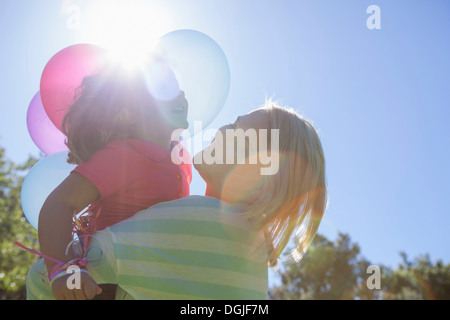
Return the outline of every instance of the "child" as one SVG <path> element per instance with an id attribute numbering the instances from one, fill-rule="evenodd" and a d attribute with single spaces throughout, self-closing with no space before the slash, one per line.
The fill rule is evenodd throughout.
<path id="1" fill-rule="evenodd" d="M 187 103 L 183 92 L 174 100 L 167 102 L 158 101 L 151 96 L 142 74 L 123 70 L 116 66 L 109 66 L 97 74 L 84 79 L 79 95 L 64 118 L 63 130 L 67 137 L 67 144 L 70 150 L 68 162 L 78 164 L 74 171 L 49 195 L 40 212 L 38 229 L 40 246 L 43 256 L 66 262 L 70 256 L 66 255 L 66 247 L 73 239 L 72 231 L 77 233 L 83 243 L 89 240 L 85 237 L 125 219 L 140 211 L 160 202 L 173 200 L 189 195 L 189 185 L 191 178 L 190 167 L 184 165 L 178 166 L 173 163 L 171 157 L 171 135 L 173 130 L 179 128 L 187 128 Z M 44 259 L 51 280 L 54 276 L 65 275 L 64 268 L 49 259 Z M 73 219 L 74 213 L 78 213 L 88 206 L 87 214 Z M 80 256 L 76 263 L 82 268 L 84 262 Z M 114 299 L 114 292 L 105 298 Z M 66 293 L 52 292 L 60 297 Z M 98 287 L 96 293 L 102 290 Z"/>

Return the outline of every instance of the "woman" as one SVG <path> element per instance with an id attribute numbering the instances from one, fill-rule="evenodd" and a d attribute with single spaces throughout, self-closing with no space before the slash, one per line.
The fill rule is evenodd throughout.
<path id="1" fill-rule="evenodd" d="M 318 228 L 326 208 L 325 160 L 320 140 L 312 125 L 292 110 L 281 107 L 268 100 L 264 107 L 238 118 L 234 124 L 225 126 L 220 129 L 211 145 L 194 158 L 194 165 L 207 184 L 206 197 L 193 196 L 156 205 L 96 234 L 92 243 L 93 256 L 89 257 L 88 272 L 79 273 L 80 289 L 74 289 L 70 296 L 56 297 L 60 299 L 90 299 L 96 295 L 97 283 L 119 283 L 118 299 L 264 299 L 267 291 L 267 265 L 276 266 L 277 260 L 295 232 L 295 246 L 290 255 L 294 260 L 300 259 L 308 248 Z M 222 139 L 228 131 L 244 133 L 255 130 L 259 142 L 257 150 L 252 150 L 251 141 L 239 148 L 234 139 Z M 261 175 L 261 169 L 268 165 L 261 161 L 263 153 L 278 157 L 280 167 L 270 175 Z M 224 159 L 232 150 L 236 158 L 244 151 L 247 161 L 223 161 L 207 162 L 198 160 L 219 152 Z M 37 281 L 28 281 L 29 298 L 51 298 Z M 62 277 L 53 283 L 53 289 L 68 285 Z M 269 141 L 265 141 L 264 130 L 275 130 Z"/>
<path id="2" fill-rule="evenodd" d="M 248 156 L 248 164 L 237 164 L 237 160 L 230 164 L 193 164 L 207 184 L 206 196 L 215 197 L 229 203 L 238 204 L 243 210 L 242 215 L 254 225 L 256 229 L 264 231 L 270 248 L 269 253 L 269 259 L 274 267 L 278 258 L 288 242 L 294 230 L 300 231 L 297 235 L 296 247 L 291 253 L 291 257 L 297 260 L 301 258 L 315 235 L 326 208 L 326 202 L 325 159 L 320 140 L 312 124 L 298 114 L 294 110 L 281 107 L 271 101 L 267 101 L 264 107 L 238 118 L 234 123 L 219 129 L 221 135 L 230 128 L 236 131 L 240 129 L 245 132 L 249 130 L 255 130 L 259 134 L 265 130 L 278 130 L 277 141 L 270 141 L 271 135 L 265 135 L 262 139 L 268 138 L 267 144 L 259 142 L 257 154 L 253 154 L 247 143 L 245 152 Z M 261 153 L 274 153 L 271 157 L 278 156 L 279 169 L 272 175 L 262 175 Z M 236 144 L 232 146 L 227 146 L 231 141 L 225 139 L 224 154 L 234 148 L 237 156 Z M 252 159 L 256 160 L 256 164 L 250 164 Z M 261 149 L 262 144 L 266 146 L 265 150 Z M 271 145 L 277 144 L 276 149 Z"/>

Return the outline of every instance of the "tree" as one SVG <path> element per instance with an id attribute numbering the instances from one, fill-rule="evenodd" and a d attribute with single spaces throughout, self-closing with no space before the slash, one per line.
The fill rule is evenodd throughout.
<path id="1" fill-rule="evenodd" d="M 433 265 L 428 255 L 417 258 L 412 262 L 408 260 L 405 253 L 401 253 L 403 261 L 396 270 L 381 265 L 377 268 L 380 272 L 380 289 L 370 288 L 367 283 L 371 276 L 369 271 L 370 262 L 361 255 L 359 245 L 351 242 L 349 235 L 339 234 L 335 243 L 329 241 L 324 236 L 317 234 L 302 262 L 291 264 L 284 264 L 280 270 L 281 285 L 276 286 L 269 291 L 269 299 L 336 299 L 383 299 L 387 300 L 396 299 L 450 299 L 450 264 L 445 265 L 440 261 Z"/>
<path id="2" fill-rule="evenodd" d="M 321 235 L 317 234 L 304 258 L 299 262 L 292 264 L 284 264 L 281 274 L 281 279 L 282 285 L 274 288 L 269 293 L 270 299 L 317 299 L 321 300 L 330 299 L 353 299 L 357 297 L 363 299 L 374 299 L 378 298 L 378 293 L 372 290 L 368 290 L 365 284 L 366 280 L 369 276 L 366 271 L 370 264 L 361 254 L 359 246 L 351 242 L 349 236 L 344 234 L 339 234 L 338 238 L 335 243 L 331 242 Z"/>
<path id="3" fill-rule="evenodd" d="M 0 261 L 0 299 L 21 299 L 25 298 L 25 283 L 27 271 L 33 264 L 36 260 L 36 256 L 16 246 L 13 242 L 17 241 L 25 245 L 34 249 L 38 248 L 37 235 L 37 231 L 27 222 L 21 209 L 20 192 L 25 174 L 28 170 L 37 160 L 31 157 L 22 165 L 17 165 L 9 161 L 4 159 L 4 149 L 0 147 L 0 252 L 1 256 Z"/>
<path id="4" fill-rule="evenodd" d="M 425 255 L 417 258 L 412 261 L 408 261 L 406 253 L 400 253 L 403 261 L 399 266 L 397 270 L 387 270 L 383 276 L 383 281 L 387 284 L 384 289 L 383 296 L 384 299 L 397 299 L 443 300 L 450 300 L 450 264 L 444 265 L 442 261 L 438 260 L 434 265 L 431 261 L 429 255 Z"/>

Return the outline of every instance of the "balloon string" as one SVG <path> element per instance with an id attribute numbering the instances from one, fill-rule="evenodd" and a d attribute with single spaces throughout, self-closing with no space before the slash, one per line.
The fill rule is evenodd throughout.
<path id="1" fill-rule="evenodd" d="M 88 207 L 85 211 L 79 214 L 74 214 L 73 217 L 73 231 L 72 229 L 73 234 L 84 235 L 93 235 L 97 231 L 96 224 L 96 220 L 100 214 L 101 210 L 98 204 L 93 204 Z"/>
<path id="2" fill-rule="evenodd" d="M 57 264 L 48 272 L 48 278 L 50 281 L 59 274 L 67 270 L 68 267 L 72 265 L 76 265 L 84 270 L 87 266 L 88 262 L 87 255 L 89 251 L 88 247 L 90 242 L 90 239 L 96 231 L 96 220 L 99 215 L 101 210 L 98 206 L 92 205 L 77 217 L 74 213 L 73 220 L 73 233 L 78 235 L 78 239 L 81 245 L 81 254 L 77 257 L 65 262 L 60 261 L 54 258 L 27 247 L 16 240 L 14 244 L 32 253 Z M 65 252 L 67 256 L 70 247 L 74 242 L 76 240 L 72 240 L 68 245 Z M 48 284 L 44 279 L 43 280 L 44 283 Z M 83 240 L 86 236 L 87 239 Z"/>
<path id="3" fill-rule="evenodd" d="M 81 268 L 85 268 L 87 265 L 87 260 L 85 256 L 74 258 L 68 261 L 69 262 L 64 262 L 60 261 L 42 253 L 27 247 L 15 240 L 14 244 L 28 251 L 45 259 L 53 262 L 57 264 L 50 270 L 48 277 L 50 281 L 51 280 L 57 275 L 66 270 L 71 265 L 77 265 Z M 62 268 L 60 267 L 65 266 Z"/>
<path id="4" fill-rule="evenodd" d="M 51 257 L 41 253 L 37 251 L 27 247 L 26 246 L 22 244 L 17 241 L 15 241 L 14 244 L 28 251 L 45 259 L 53 262 L 58 264 L 62 263 L 64 263 L 60 261 Z"/>
<path id="5" fill-rule="evenodd" d="M 15 240 L 14 244 L 32 253 L 57 264 L 51 268 L 51 269 L 48 273 L 47 277 L 50 281 L 58 275 L 67 270 L 71 266 L 75 265 L 81 268 L 81 269 L 85 269 L 90 261 L 87 257 L 89 250 L 87 247 L 87 241 L 81 241 L 80 237 L 80 242 L 82 243 L 82 247 L 83 254 L 70 260 L 66 262 L 60 261 L 42 253 L 27 247 L 19 242 Z M 75 241 L 71 241 L 68 246 L 69 247 Z M 44 283 L 49 284 L 44 279 L 43 280 Z"/>
<path id="6" fill-rule="evenodd" d="M 89 217 L 90 222 L 81 222 L 74 214 L 74 230 L 72 231 L 77 231 L 78 234 L 85 233 L 85 235 L 78 237 L 83 245 L 84 249 L 86 249 L 88 243 L 84 243 L 81 239 L 83 236 L 92 235 L 96 231 L 95 224 L 95 220 L 98 216 L 100 212 L 99 207 L 94 217 Z M 28 251 L 45 259 L 53 262 L 58 264 L 63 262 L 60 261 L 44 254 L 30 248 L 29 248 L 17 241 L 15 241 L 14 244 Z M 90 206 L 88 209 L 84 211 L 81 215 L 85 214 L 93 209 Z M 68 247 L 74 242 L 72 240 L 66 249 L 66 253 L 67 255 Z"/>

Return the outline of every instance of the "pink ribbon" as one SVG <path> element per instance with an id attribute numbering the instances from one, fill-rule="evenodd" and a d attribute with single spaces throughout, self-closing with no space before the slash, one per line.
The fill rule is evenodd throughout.
<path id="1" fill-rule="evenodd" d="M 50 281 L 56 276 L 66 270 L 70 265 L 76 265 L 85 270 L 89 262 L 87 258 L 89 241 L 89 237 L 93 236 L 96 230 L 96 220 L 102 210 L 97 205 L 91 204 L 78 218 L 76 212 L 74 212 L 73 219 L 73 233 L 78 235 L 78 239 L 81 245 L 81 252 L 80 257 L 76 257 L 67 262 L 63 262 L 41 253 L 25 246 L 15 240 L 15 245 L 16 245 L 32 253 L 57 264 L 48 272 L 48 277 Z M 73 244 L 74 240 L 72 240 L 66 248 L 66 255 L 71 245 Z M 87 239 L 83 240 L 86 236 Z"/>
<path id="2" fill-rule="evenodd" d="M 88 264 L 88 260 L 86 256 L 73 258 L 67 262 L 63 262 L 46 255 L 37 251 L 27 247 L 19 242 L 15 241 L 14 244 L 32 253 L 57 264 L 51 268 L 51 269 L 48 273 L 48 277 L 50 281 L 56 276 L 62 272 L 64 272 L 68 267 L 72 265 L 76 265 L 81 268 L 85 268 Z M 82 251 L 87 254 L 86 250 Z"/>
<path id="3" fill-rule="evenodd" d="M 27 247 L 20 243 L 16 241 L 15 240 L 14 244 L 28 251 L 45 259 L 56 263 L 58 264 L 62 263 L 64 263 L 58 260 L 43 254 L 39 252 Z"/>

